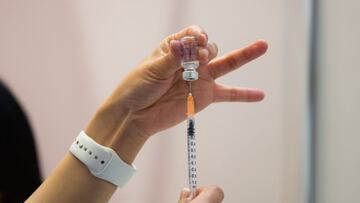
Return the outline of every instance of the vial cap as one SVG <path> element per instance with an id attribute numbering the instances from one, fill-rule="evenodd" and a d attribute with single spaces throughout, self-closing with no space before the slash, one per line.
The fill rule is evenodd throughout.
<path id="1" fill-rule="evenodd" d="M 187 81 L 194 81 L 198 79 L 198 72 L 194 71 L 184 71 L 182 75 L 184 80 Z"/>

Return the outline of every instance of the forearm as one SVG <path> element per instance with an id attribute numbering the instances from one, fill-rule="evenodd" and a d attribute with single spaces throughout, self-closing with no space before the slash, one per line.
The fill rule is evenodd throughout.
<path id="1" fill-rule="evenodd" d="M 30 197 L 26 202 L 32 203 L 45 202 L 61 203 L 80 202 L 107 202 L 116 189 L 116 187 L 110 183 L 97 178 L 92 175 L 85 165 L 75 158 L 72 154 L 68 153 L 62 161 L 58 165 L 54 171 Z"/>
<path id="2" fill-rule="evenodd" d="M 100 179 L 92 175 L 85 165 L 69 152 L 62 161 L 58 165 L 54 171 L 44 182 L 31 196 L 26 202 L 59 202 L 63 203 L 72 202 L 106 202 L 110 199 L 116 188 L 113 184 Z M 97 142 L 102 145 L 110 147 L 115 150 L 122 160 L 129 164 L 131 164 L 146 140 L 139 134 L 139 129 L 136 128 L 126 116 L 122 119 L 116 121 L 112 120 L 111 114 L 106 114 L 107 110 L 103 109 L 96 114 L 85 130 L 85 132 Z"/>

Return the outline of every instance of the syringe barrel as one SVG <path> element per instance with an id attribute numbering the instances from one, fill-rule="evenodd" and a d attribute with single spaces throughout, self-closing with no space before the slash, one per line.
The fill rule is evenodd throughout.
<path id="1" fill-rule="evenodd" d="M 195 129 L 195 119 L 192 117 L 188 117 L 187 140 L 188 138 L 188 169 L 189 183 L 189 187 L 193 195 L 194 194 L 195 195 L 196 194 L 197 184 L 197 176 L 196 157 L 196 148 Z"/>

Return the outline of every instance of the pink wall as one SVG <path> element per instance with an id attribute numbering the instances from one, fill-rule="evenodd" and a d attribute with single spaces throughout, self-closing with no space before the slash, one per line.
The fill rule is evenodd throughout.
<path id="1" fill-rule="evenodd" d="M 207 30 L 210 38 L 218 43 L 221 54 L 245 45 L 259 38 L 267 39 L 270 45 L 270 50 L 266 56 L 231 75 L 224 77 L 219 81 L 233 85 L 262 87 L 268 94 L 264 102 L 255 104 L 241 104 L 237 103 L 213 105 L 198 116 L 198 142 L 199 183 L 206 185 L 211 184 L 220 185 L 225 190 L 226 196 L 225 202 L 300 202 L 299 177 L 302 177 L 301 169 L 293 167 L 301 163 L 299 152 L 287 145 L 296 146 L 297 132 L 303 128 L 301 121 L 290 130 L 284 126 L 293 118 L 294 113 L 286 110 L 295 108 L 293 101 L 302 95 L 289 95 L 286 86 L 295 82 L 302 84 L 298 80 L 286 81 L 288 64 L 284 59 L 289 38 L 285 37 L 289 32 L 289 17 L 285 10 L 287 5 L 285 0 L 257 1 L 243 0 L 207 1 L 203 0 L 195 1 L 117 1 L 23 1 L 17 0 L 9 1 L 1 0 L 0 5 L 0 77 L 9 84 L 24 105 L 31 119 L 36 135 L 44 175 L 48 175 L 65 153 L 73 139 L 89 120 L 98 105 L 112 90 L 125 74 L 153 49 L 164 36 L 191 24 L 199 24 Z M 135 162 L 139 170 L 126 188 L 117 191 L 112 202 L 177 202 L 179 190 L 186 185 L 186 150 L 184 130 L 185 124 L 179 126 L 164 132 L 150 140 L 146 145 Z M 295 133 L 290 143 L 288 137 L 289 133 Z M 290 198 L 287 194 L 294 194 Z"/>

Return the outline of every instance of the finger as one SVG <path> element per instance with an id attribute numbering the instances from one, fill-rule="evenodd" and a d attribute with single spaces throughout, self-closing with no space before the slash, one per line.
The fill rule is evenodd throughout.
<path id="1" fill-rule="evenodd" d="M 151 64 L 150 65 L 149 70 L 156 78 L 161 79 L 167 79 L 172 76 L 175 72 L 181 68 L 180 64 L 181 58 L 181 54 L 182 50 L 180 41 L 178 40 L 185 36 L 191 35 L 196 37 L 200 46 L 202 44 L 207 45 L 207 36 L 203 29 L 198 26 L 192 26 L 187 28 L 186 28 L 177 33 L 173 34 L 169 36 L 162 42 L 161 46 L 163 47 L 162 50 L 168 50 L 165 54 Z M 203 55 L 208 53 L 202 53 Z"/>
<path id="2" fill-rule="evenodd" d="M 169 44 L 170 50 L 166 55 L 160 57 L 159 59 L 155 60 L 150 64 L 149 65 L 148 69 L 150 73 L 152 73 L 153 77 L 157 78 L 158 79 L 167 79 L 175 74 L 175 72 L 181 68 L 180 64 L 181 60 L 181 45 L 180 41 L 176 40 L 172 40 Z"/>
<path id="3" fill-rule="evenodd" d="M 207 44 L 208 36 L 204 30 L 199 26 L 195 25 L 184 28 L 180 31 L 169 36 L 165 39 L 165 42 L 168 43 L 172 40 L 178 40 L 186 36 L 195 36 L 198 41 L 198 45 L 203 46 L 204 46 Z"/>
<path id="4" fill-rule="evenodd" d="M 213 102 L 237 102 L 241 101 L 246 102 L 255 102 L 263 100 L 265 95 L 263 91 L 257 89 L 249 88 L 232 87 L 230 86 L 219 84 L 215 84 L 214 89 L 213 98 Z"/>
<path id="5" fill-rule="evenodd" d="M 220 58 L 216 59 L 209 63 L 207 68 L 209 72 L 212 76 L 215 79 L 232 71 L 236 69 L 250 61 L 264 54 L 267 50 L 268 46 L 266 42 L 262 40 L 260 40 L 244 48 L 233 51 L 226 55 Z"/>
<path id="6" fill-rule="evenodd" d="M 208 63 L 210 61 L 217 56 L 218 50 L 217 45 L 213 42 L 208 42 L 205 47 L 200 47 L 198 53 L 198 59 L 200 63 L 201 64 L 203 65 Z"/>
<path id="7" fill-rule="evenodd" d="M 208 60 L 210 54 L 208 49 L 206 48 L 201 48 L 203 47 L 199 48 L 198 53 L 198 59 L 200 64 L 206 64 Z"/>
<path id="8" fill-rule="evenodd" d="M 218 53 L 218 45 L 217 47 L 216 43 L 212 42 L 209 42 L 206 47 L 207 47 L 207 50 L 208 48 L 210 54 L 209 55 L 209 61 L 210 61 L 216 57 Z"/>
<path id="9" fill-rule="evenodd" d="M 183 188 L 180 194 L 180 195 L 178 203 L 188 203 L 188 197 L 190 196 L 190 192 L 189 188 Z"/>
<path id="10" fill-rule="evenodd" d="M 204 202 L 209 203 L 221 203 L 224 198 L 224 193 L 222 189 L 218 187 L 208 187 L 201 189 L 198 196 L 190 203 L 202 203 Z"/>

